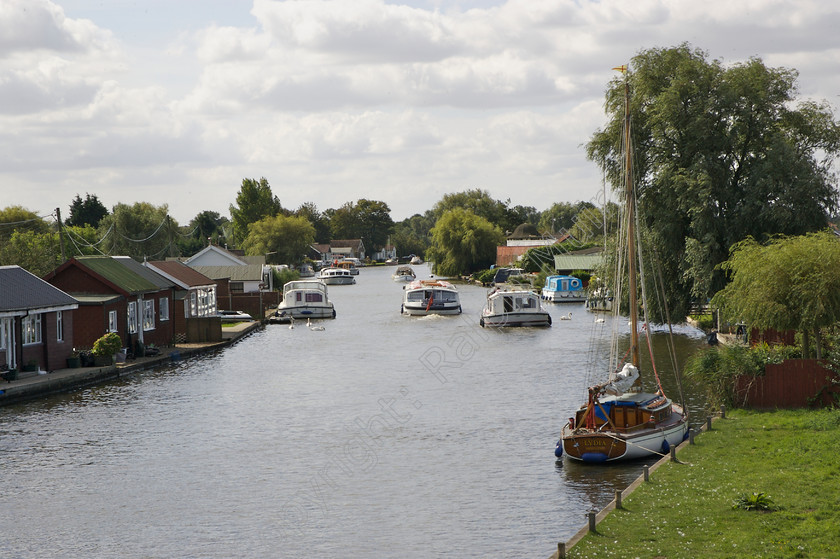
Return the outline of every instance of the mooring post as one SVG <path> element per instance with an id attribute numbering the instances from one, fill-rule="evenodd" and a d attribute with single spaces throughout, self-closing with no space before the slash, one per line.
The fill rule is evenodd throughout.
<path id="1" fill-rule="evenodd" d="M 712 430 L 712 418 L 711 416 L 707 416 L 706 424 L 707 430 Z"/>
<path id="2" fill-rule="evenodd" d="M 670 450 L 670 459 L 673 463 L 677 461 L 676 454 L 676 446 L 671 445 Z"/>
<path id="3" fill-rule="evenodd" d="M 589 522 L 589 531 L 592 532 L 596 532 L 596 513 L 594 512 L 589 512 L 587 514 Z"/>
<path id="4" fill-rule="evenodd" d="M 720 407 L 720 414 L 721 418 L 725 418 L 726 410 L 725 405 L 722 404 Z"/>
<path id="5" fill-rule="evenodd" d="M 557 546 L 558 548 L 558 559 L 566 559 L 566 544 L 563 542 L 558 542 Z"/>
<path id="6" fill-rule="evenodd" d="M 622 491 L 620 490 L 615 490 L 615 495 L 616 509 L 621 509 L 622 507 Z"/>
<path id="7" fill-rule="evenodd" d="M 644 467 L 643 472 L 644 470 L 644 481 L 647 482 L 649 481 L 649 465 L 645 464 Z"/>
<path id="8" fill-rule="evenodd" d="M 693 428 L 690 428 L 689 431 L 689 444 L 691 445 L 695 444 L 694 437 L 695 437 L 695 433 Z"/>

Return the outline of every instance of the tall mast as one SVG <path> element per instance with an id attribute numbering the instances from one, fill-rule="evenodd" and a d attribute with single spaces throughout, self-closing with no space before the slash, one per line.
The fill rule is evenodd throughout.
<path id="1" fill-rule="evenodd" d="M 640 352 L 638 328 L 638 306 L 637 277 L 635 197 L 633 183 L 632 151 L 631 134 L 629 80 L 625 72 L 625 107 L 624 130 L 625 162 L 626 206 L 627 211 L 628 281 L 630 313 L 631 337 L 630 347 L 631 361 L 635 367 L 640 368 Z"/>

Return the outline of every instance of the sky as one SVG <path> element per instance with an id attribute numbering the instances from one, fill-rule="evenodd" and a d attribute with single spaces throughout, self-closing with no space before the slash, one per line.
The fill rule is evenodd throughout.
<path id="1" fill-rule="evenodd" d="M 227 217 L 244 178 L 266 178 L 284 208 L 292 210 L 309 201 L 321 211 L 363 198 L 387 202 L 396 221 L 427 211 L 447 193 L 483 188 L 495 199 L 543 210 L 557 202 L 600 201 L 603 186 L 599 168 L 585 158 L 584 144 L 605 123 L 604 92 L 617 67 L 642 50 L 690 44 L 729 66 L 757 56 L 768 66 L 797 69 L 800 99 L 825 100 L 837 112 L 840 101 L 840 3 L 823 0 L 402 0 L 0 0 L 0 208 L 18 204 L 41 215 L 68 211 L 75 195 L 95 194 L 108 209 L 118 203 L 168 205 L 171 216 L 183 226 L 205 209 Z"/>

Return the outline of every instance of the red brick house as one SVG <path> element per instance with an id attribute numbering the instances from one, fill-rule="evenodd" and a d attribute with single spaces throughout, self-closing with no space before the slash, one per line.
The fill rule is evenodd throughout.
<path id="1" fill-rule="evenodd" d="M 73 351 L 74 343 L 74 312 L 78 305 L 77 301 L 71 296 L 18 266 L 0 266 L 0 370 L 21 369 L 32 363 L 40 370 L 50 371 L 66 367 L 66 361 Z"/>
<path id="2" fill-rule="evenodd" d="M 75 342 L 78 347 L 91 348 L 96 339 L 109 332 L 115 332 L 121 336 L 124 346 L 134 348 L 139 341 L 145 346 L 152 344 L 163 346 L 171 345 L 174 340 L 174 330 L 172 317 L 174 284 L 149 270 L 127 257 L 91 256 L 80 256 L 69 260 L 45 277 L 46 281 L 72 295 L 79 303 L 75 318 Z"/>
<path id="3" fill-rule="evenodd" d="M 173 318 L 176 339 L 185 341 L 212 341 L 221 340 L 221 322 L 218 318 L 217 295 L 217 286 L 214 280 L 181 262 L 174 260 L 145 262 L 144 265 L 175 284 Z M 205 332 L 212 328 L 214 332 Z M 199 321 L 198 325 L 190 324 Z"/>

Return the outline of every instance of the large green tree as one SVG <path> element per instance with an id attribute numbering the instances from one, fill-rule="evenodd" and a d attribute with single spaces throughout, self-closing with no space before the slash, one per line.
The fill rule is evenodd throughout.
<path id="1" fill-rule="evenodd" d="M 587 209 L 595 208 L 594 203 L 583 201 L 579 201 L 574 203 L 564 202 L 555 203 L 548 209 L 542 213 L 538 223 L 536 224 L 540 232 L 547 232 L 553 234 L 561 234 L 570 230 L 575 224 L 578 214 Z"/>
<path id="2" fill-rule="evenodd" d="M 356 203 L 348 202 L 333 212 L 330 217 L 330 226 L 333 239 L 348 239 L 361 238 L 369 252 L 378 249 L 386 245 L 388 237 L 393 231 L 394 223 L 390 215 L 390 208 L 385 202 L 365 199 L 359 199 Z"/>
<path id="3" fill-rule="evenodd" d="M 305 202 L 294 213 L 295 216 L 307 218 L 313 226 L 315 231 L 315 243 L 327 243 L 331 240 L 330 221 L 328 217 L 319 211 L 314 203 L 310 202 Z"/>
<path id="4" fill-rule="evenodd" d="M 100 221 L 108 214 L 108 210 L 100 201 L 97 196 L 87 193 L 84 200 L 77 193 L 70 206 L 70 214 L 65 221 L 65 225 L 82 227 L 89 225 L 95 228 L 99 225 Z"/>
<path id="5" fill-rule="evenodd" d="M 776 238 L 765 244 L 761 244 L 751 238 L 734 245 L 728 260 L 721 264 L 721 268 L 728 273 L 731 280 L 726 287 L 715 295 L 711 302 L 720 308 L 723 317 L 733 322 L 744 321 L 750 326 L 763 330 L 797 330 L 803 334 L 803 354 L 808 357 L 811 334 L 819 335 L 820 329 L 840 322 L 840 242 L 833 233 L 819 232 L 801 236 Z"/>
<path id="6" fill-rule="evenodd" d="M 144 259 L 160 259 L 176 254 L 177 250 L 176 238 L 178 234 L 178 224 L 168 216 L 168 205 L 156 206 L 146 202 L 138 202 L 130 206 L 120 203 L 114 206 L 111 213 L 103 218 L 98 229 L 103 240 L 102 245 L 105 254 L 129 256 L 140 261 Z"/>
<path id="7" fill-rule="evenodd" d="M 256 179 L 243 179 L 241 186 L 236 198 L 236 204 L 231 204 L 229 208 L 233 230 L 233 240 L 236 244 L 240 244 L 247 237 L 249 225 L 267 217 L 272 217 L 284 212 L 279 200 L 274 194 L 266 178 Z"/>
<path id="8" fill-rule="evenodd" d="M 664 282 L 673 318 L 684 317 L 692 299 L 704 300 L 725 285 L 725 276 L 715 267 L 727 258 L 729 247 L 749 236 L 763 240 L 774 234 L 796 235 L 823 228 L 836 202 L 835 179 L 830 169 L 840 147 L 840 129 L 826 103 L 795 102 L 796 71 L 783 68 L 768 68 L 757 58 L 727 67 L 685 44 L 678 47 L 643 51 L 631 60 L 631 72 L 612 81 L 606 93 L 606 107 L 611 119 L 606 128 L 596 132 L 587 146 L 588 155 L 605 169 L 609 182 L 621 189 L 623 147 L 618 141 L 623 122 L 625 78 L 631 91 L 632 140 L 635 146 L 634 167 L 642 226 L 648 229 L 663 267 Z"/>
<path id="9" fill-rule="evenodd" d="M 447 211 L 439 218 L 431 231 L 432 243 L 426 254 L 427 258 L 433 261 L 435 273 L 446 276 L 457 276 L 488 268 L 496 261 L 496 247 L 503 243 L 505 238 L 502 230 L 483 217 L 475 215 L 472 211 L 458 207 Z"/>
<path id="10" fill-rule="evenodd" d="M 248 255 L 269 255 L 267 261 L 273 263 L 298 264 L 303 261 L 310 245 L 314 242 L 315 230 L 309 220 L 304 217 L 278 215 L 271 217 L 267 217 L 249 225 L 249 232 L 242 246 Z"/>

